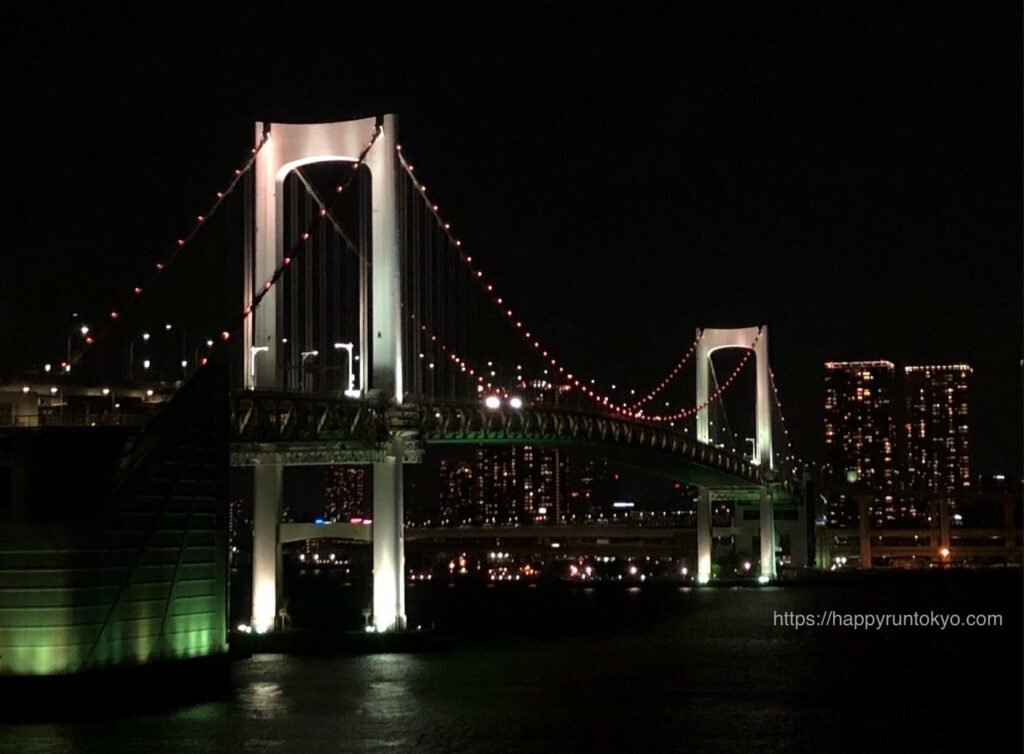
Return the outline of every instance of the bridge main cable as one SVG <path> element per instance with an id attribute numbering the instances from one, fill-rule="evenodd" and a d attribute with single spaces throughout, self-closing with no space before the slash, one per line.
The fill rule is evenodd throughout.
<path id="1" fill-rule="evenodd" d="M 703 336 L 703 328 L 696 337 L 689 348 L 668 374 L 668 375 L 661 380 L 658 385 L 642 398 L 629 406 L 630 410 L 635 411 L 641 408 L 656 397 L 673 382 L 686 364 L 695 353 L 700 341 Z"/>
<path id="2" fill-rule="evenodd" d="M 733 371 L 704 402 L 696 406 L 668 415 L 643 416 L 647 421 L 664 422 L 674 422 L 693 416 L 705 410 L 719 399 L 731 385 L 738 375 L 753 356 L 755 348 L 760 336 L 759 332 Z"/>
<path id="3" fill-rule="evenodd" d="M 427 195 L 426 186 L 419 181 L 405 155 L 401 145 L 396 145 L 396 152 L 401 166 L 433 216 L 438 226 L 444 233 L 448 241 L 448 245 L 466 266 L 471 278 L 475 279 L 485 295 L 499 311 L 501 316 L 520 334 L 527 345 L 545 366 L 549 366 L 581 392 L 600 406 L 613 412 L 635 418 L 641 418 L 625 404 L 620 404 L 592 389 L 585 378 L 581 378 L 559 362 L 523 323 L 507 305 L 503 297 L 497 294 L 494 284 L 486 279 L 483 271 L 473 265 L 473 257 L 462 250 L 462 242 L 453 235 L 450 224 L 443 219 L 439 212 L 438 205 L 431 202 Z"/>
<path id="4" fill-rule="evenodd" d="M 250 149 L 250 156 L 243 165 L 235 170 L 231 179 L 223 190 L 216 193 L 214 201 L 204 214 L 197 215 L 189 232 L 177 241 L 173 250 L 164 260 L 155 263 L 153 272 L 144 284 L 133 287 L 131 296 L 122 307 L 111 308 L 104 326 L 95 336 L 87 335 L 85 339 L 85 347 L 63 364 L 65 371 L 70 371 L 72 365 L 77 364 L 91 349 L 94 345 L 104 339 L 113 329 L 117 322 L 129 312 L 144 293 L 153 288 L 164 272 L 171 267 L 181 253 L 197 236 L 201 228 L 205 226 L 225 201 L 234 191 L 245 174 L 251 170 L 260 152 L 268 141 L 269 134 L 265 132 L 256 146 Z"/>
<path id="5" fill-rule="evenodd" d="M 769 375 L 776 407 L 779 418 L 784 440 L 790 455 L 786 459 L 796 463 L 803 466 L 804 461 L 797 456 L 793 446 L 789 431 L 786 425 L 785 417 L 783 412 L 778 388 L 775 379 L 773 370 L 769 369 Z"/>
<path id="6" fill-rule="evenodd" d="M 521 331 L 524 339 L 542 361 L 554 368 L 585 395 L 602 407 L 618 414 L 642 421 L 673 421 L 698 414 L 719 399 L 735 378 L 738 371 L 750 358 L 749 352 L 743 359 L 737 369 L 707 401 L 700 405 L 666 416 L 645 416 L 633 406 L 618 403 L 590 388 L 586 381 L 569 371 L 555 359 L 513 313 L 512 309 L 506 309 L 504 298 L 498 295 L 492 283 L 486 281 L 484 274 L 479 268 L 473 266 L 473 257 L 463 250 L 461 241 L 454 236 L 449 225 L 440 214 L 438 205 L 431 202 L 427 195 L 426 186 L 418 180 L 400 145 L 396 145 L 396 152 L 401 166 L 435 219 L 438 226 L 444 233 L 452 250 L 466 266 L 472 278 L 476 279 L 484 293 L 501 312 L 514 329 Z M 674 370 L 675 375 L 679 372 L 695 351 L 700 338 L 699 335 Z M 664 380 L 650 397 L 642 401 L 641 405 L 657 395 L 669 383 Z"/>

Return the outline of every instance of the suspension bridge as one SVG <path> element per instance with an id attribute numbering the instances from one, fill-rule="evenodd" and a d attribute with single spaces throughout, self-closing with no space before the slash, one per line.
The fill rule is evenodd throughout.
<path id="1" fill-rule="evenodd" d="M 169 432 L 176 450 L 161 457 L 159 474 L 149 470 L 150 519 L 139 530 L 149 538 L 171 519 L 178 534 L 178 569 L 167 575 L 171 600 L 181 598 L 174 581 L 185 571 L 221 564 L 221 540 L 209 522 L 204 554 L 187 555 L 190 532 L 211 514 L 194 503 L 202 485 L 212 507 L 225 464 L 251 468 L 254 482 L 252 627 L 272 631 L 281 602 L 280 553 L 284 468 L 303 465 L 366 464 L 373 466 L 373 629 L 383 632 L 405 629 L 403 466 L 420 462 L 430 445 L 498 443 L 577 447 L 698 487 L 697 576 L 704 583 L 711 575 L 711 503 L 717 499 L 753 501 L 762 581 L 776 578 L 776 546 L 782 532 L 793 541 L 793 563 L 808 563 L 805 486 L 785 428 L 769 358 L 767 325 L 730 329 L 700 328 L 675 365 L 645 393 L 624 395 L 612 382 L 572 370 L 502 294 L 445 220 L 398 141 L 395 115 L 332 123 L 257 123 L 251 155 L 163 260 L 94 326 L 73 330 L 64 360 L 44 364 L 27 383 L 0 388 L 13 395 L 8 426 L 115 425 L 133 432 L 128 470 L 139 470 Z M 235 223 L 222 208 L 230 196 L 242 194 L 243 292 L 240 313 L 182 341 L 170 348 L 180 390 L 172 395 L 154 382 L 150 354 L 162 322 L 146 320 L 145 298 L 160 295 L 162 277 L 182 265 L 195 241 L 216 220 Z M 749 451 L 729 429 L 722 399 L 746 368 L 754 369 L 754 434 Z M 196 460 L 184 438 L 214 434 L 211 391 L 224 399 L 226 461 Z M 129 602 L 144 563 L 141 556 L 120 575 L 119 600 Z M 733 370 L 719 380 L 711 355 L 731 348 L 743 352 Z M 691 371 L 696 391 L 674 402 L 668 399 Z M 119 387 L 102 377 L 112 358 L 121 363 Z M 223 611 L 210 607 L 201 630 L 214 633 Z M 122 605 L 118 601 L 99 623 L 108 633 Z M 164 606 L 156 637 L 178 609 Z M 777 505 L 796 512 L 779 520 Z M 219 368 L 231 377 L 212 379 Z"/>

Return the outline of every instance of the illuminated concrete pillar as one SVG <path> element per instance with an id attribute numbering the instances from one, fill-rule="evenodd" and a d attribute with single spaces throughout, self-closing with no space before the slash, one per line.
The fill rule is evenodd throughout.
<path id="1" fill-rule="evenodd" d="M 771 388 L 768 355 L 768 326 L 726 329 L 706 328 L 697 331 L 700 336 L 696 351 L 697 379 L 696 406 L 703 406 L 710 396 L 711 356 L 715 351 L 726 348 L 741 348 L 750 350 L 752 342 L 757 344 L 753 347 L 756 371 L 756 394 L 755 398 L 756 442 L 754 462 L 767 469 L 773 469 L 772 438 L 772 419 Z M 707 444 L 711 442 L 709 410 L 704 409 L 696 414 L 697 441 Z"/>
<path id="2" fill-rule="evenodd" d="M 773 503 L 774 493 L 769 487 L 761 486 L 760 492 L 759 530 L 760 538 L 760 578 L 770 580 L 776 578 L 776 544 Z"/>
<path id="3" fill-rule="evenodd" d="M 698 563 L 697 574 L 698 583 L 707 583 L 711 576 L 712 552 L 712 531 L 711 494 L 709 489 L 701 487 L 699 491 L 697 505 L 697 559 Z"/>
<path id="4" fill-rule="evenodd" d="M 399 405 L 403 400 L 401 337 L 401 266 L 399 250 L 400 232 L 398 218 L 395 148 L 398 140 L 393 116 L 385 116 L 383 131 L 379 137 L 368 161 L 373 177 L 372 206 L 372 262 L 371 277 L 372 299 L 371 337 L 372 369 L 369 385 L 389 400 Z"/>
<path id="5" fill-rule="evenodd" d="M 383 462 L 373 464 L 373 626 L 378 631 L 401 630 L 405 628 L 406 619 L 405 612 L 403 469 L 404 448 L 402 439 L 396 436 L 392 438 L 389 451 Z"/>
<path id="6" fill-rule="evenodd" d="M 278 538 L 278 528 L 281 518 L 283 495 L 283 465 L 256 465 L 254 469 L 253 501 L 254 507 L 253 513 L 252 594 L 252 627 L 258 632 L 273 630 L 280 600 L 280 548 Z"/>

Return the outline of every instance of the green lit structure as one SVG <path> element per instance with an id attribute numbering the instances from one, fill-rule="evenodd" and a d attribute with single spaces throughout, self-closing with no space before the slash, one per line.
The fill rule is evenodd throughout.
<path id="1" fill-rule="evenodd" d="M 0 430 L 0 461 L 7 489 L 0 501 L 0 678 L 86 674 L 95 671 L 174 664 L 185 659 L 227 657 L 227 583 L 226 512 L 228 408 L 226 374 L 212 367 L 193 378 L 144 429 L 65 427 Z"/>

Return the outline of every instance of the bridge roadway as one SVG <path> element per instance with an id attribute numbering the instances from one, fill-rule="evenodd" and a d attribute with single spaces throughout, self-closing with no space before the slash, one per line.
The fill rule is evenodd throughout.
<path id="1" fill-rule="evenodd" d="M 616 524 L 553 524 L 534 526 L 499 526 L 420 527 L 405 526 L 405 538 L 406 542 L 440 540 L 525 540 L 553 542 L 588 540 L 603 544 L 611 540 L 651 541 L 672 540 L 696 535 L 696 527 L 664 526 L 643 526 Z M 340 522 L 314 523 L 289 523 L 279 524 L 279 542 L 284 543 L 314 539 L 336 539 L 371 543 L 373 536 L 373 524 Z M 715 537 L 728 535 L 733 529 L 726 527 L 716 527 L 712 530 Z"/>
<path id="2" fill-rule="evenodd" d="M 564 554 L 622 553 L 627 554 L 638 552 L 676 555 L 696 552 L 696 528 L 680 526 L 642 526 L 611 523 L 593 524 L 514 526 L 405 527 L 404 540 L 407 545 L 456 544 L 460 546 L 485 545 L 517 552 L 536 552 L 539 546 Z M 373 524 L 340 522 L 314 523 L 289 523 L 280 523 L 278 540 L 281 544 L 312 539 L 334 539 L 357 543 L 372 543 Z M 712 536 L 726 536 L 739 530 L 727 527 L 713 527 Z"/>
<path id="3" fill-rule="evenodd" d="M 598 551 L 609 552 L 627 547 L 630 551 L 661 552 L 672 554 L 695 549 L 696 526 L 658 525 L 647 526 L 611 523 L 509 526 L 406 527 L 404 537 L 407 543 L 449 543 L 476 544 L 500 542 L 503 548 L 518 551 L 535 551 L 538 543 L 548 547 L 554 543 L 564 553 L 574 553 L 585 547 L 588 554 Z M 1003 557 L 1012 563 L 1021 561 L 1021 536 L 1018 530 L 1005 528 L 961 529 L 954 531 L 946 542 L 940 541 L 940 529 L 871 529 L 871 556 L 879 558 L 905 558 L 914 557 L 941 562 L 940 543 L 950 549 L 950 559 Z M 283 523 L 279 525 L 279 543 L 286 543 L 311 539 L 335 539 L 367 544 L 372 542 L 373 526 L 365 523 L 330 522 L 322 524 L 306 523 Z M 832 560 L 840 554 L 856 560 L 859 554 L 857 529 L 829 528 L 823 534 Z M 713 526 L 711 537 L 718 538 L 742 533 L 742 527 Z"/>
<path id="4" fill-rule="evenodd" d="M 528 404 L 516 410 L 510 408 L 488 409 L 479 402 L 442 400 L 416 397 L 397 407 L 366 399 L 354 399 L 335 395 L 262 391 L 233 391 L 231 462 L 233 466 L 366 464 L 380 462 L 387 454 L 391 436 L 403 436 L 406 463 L 421 462 L 425 445 L 492 444 L 529 444 L 545 447 L 569 447 L 592 450 L 607 458 L 700 487 L 754 491 L 774 483 L 780 498 L 793 498 L 795 491 L 792 481 L 779 477 L 737 455 L 696 441 L 693 437 L 674 428 L 570 408 Z"/>
<path id="5" fill-rule="evenodd" d="M 569 408 L 526 404 L 520 409 L 488 409 L 479 402 L 411 397 L 400 407 L 369 399 L 294 392 L 237 390 L 231 392 L 231 466 L 287 466 L 379 463 L 389 454 L 393 435 L 403 437 L 404 463 L 419 463 L 426 445 L 529 444 L 544 447 L 570 447 L 587 451 L 679 481 L 716 490 L 733 490 L 736 496 L 751 496 L 764 485 L 773 484 L 777 501 L 783 502 L 795 496 L 794 481 L 767 471 L 740 456 L 696 441 L 694 437 L 673 427 L 644 423 L 612 415 Z M 167 400 L 153 391 L 118 391 L 122 398 L 136 392 L 142 402 L 138 410 L 106 414 L 73 413 L 66 416 L 39 416 L 39 401 L 33 401 L 33 411 L 10 424 L 25 427 L 116 425 L 139 431 Z M 64 397 L 81 393 L 81 398 L 101 396 L 99 388 L 67 388 Z M 48 396 L 48 391 L 38 386 L 33 392 Z"/>

